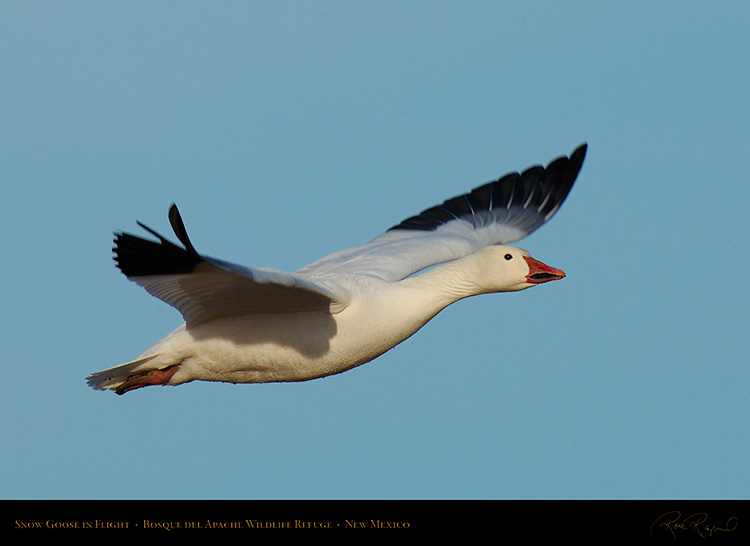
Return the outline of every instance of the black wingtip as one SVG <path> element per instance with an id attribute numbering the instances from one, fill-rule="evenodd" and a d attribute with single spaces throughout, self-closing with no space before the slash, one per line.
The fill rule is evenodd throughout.
<path id="1" fill-rule="evenodd" d="M 523 202 L 523 209 L 530 207 L 539 213 L 538 218 L 527 214 L 524 227 L 529 233 L 544 223 L 555 213 L 567 196 L 581 169 L 587 150 L 587 142 L 580 144 L 569 156 L 561 156 L 551 161 L 546 168 L 540 165 L 532 166 L 521 173 L 511 172 L 495 181 L 474 188 L 471 192 L 446 200 L 442 204 L 423 210 L 420 214 L 410 217 L 388 230 L 413 230 L 432 231 L 442 225 L 457 219 L 464 219 L 473 223 L 477 212 L 516 207 Z M 479 225 L 484 225 L 485 219 L 478 219 Z"/>
<path id="2" fill-rule="evenodd" d="M 203 259 L 196 251 L 189 239 L 177 207 L 173 204 L 170 208 L 169 213 L 170 222 L 175 233 L 186 248 L 181 248 L 168 240 L 154 230 L 138 221 L 138 225 L 156 237 L 159 241 L 154 241 L 126 233 L 116 232 L 113 247 L 114 259 L 118 268 L 128 277 L 190 273 Z"/>

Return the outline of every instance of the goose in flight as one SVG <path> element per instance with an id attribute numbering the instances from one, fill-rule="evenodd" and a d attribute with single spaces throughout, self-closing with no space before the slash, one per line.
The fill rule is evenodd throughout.
<path id="1" fill-rule="evenodd" d="M 176 308 L 183 315 L 184 323 L 131 362 L 91 374 L 86 380 L 92 388 L 123 393 L 150 385 L 177 385 L 196 380 L 236 383 L 303 381 L 340 373 L 374 359 L 414 334 L 447 305 L 469 296 L 486 293 L 518 291 L 566 276 L 563 272 L 532 258 L 528 251 L 509 245 L 536 230 L 556 213 L 568 194 L 582 166 L 587 147 L 584 143 L 568 157 L 559 157 L 545 166 L 533 166 L 521 173 L 514 172 L 404 220 L 366 244 L 333 253 L 293 273 L 266 268 L 244 267 L 203 255 L 193 247 L 175 204 L 169 209 L 169 220 L 181 247 L 139 222 L 156 240 L 125 233 L 115 233 L 114 259 L 122 273 L 153 295 Z"/>

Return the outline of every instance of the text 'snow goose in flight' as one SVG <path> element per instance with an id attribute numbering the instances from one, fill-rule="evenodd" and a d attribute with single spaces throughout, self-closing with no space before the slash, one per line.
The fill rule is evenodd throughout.
<path id="1" fill-rule="evenodd" d="M 186 322 L 131 362 L 89 375 L 89 386 L 121 394 L 148 385 L 177 385 L 195 380 L 246 383 L 303 381 L 339 373 L 370 361 L 411 336 L 446 306 L 460 299 L 478 294 L 521 290 L 565 276 L 563 272 L 531 258 L 526 250 L 506 245 L 528 235 L 552 217 L 567 196 L 581 168 L 586 152 L 585 143 L 568 156 L 555 159 L 546 167 L 534 166 L 521 173 L 513 173 L 410 217 L 365 245 L 338 251 L 293 273 L 264 268 L 246 268 L 199 254 L 190 241 L 177 208 L 173 205 L 169 212 L 170 224 L 184 248 L 177 246 L 143 224 L 139 224 L 159 240 L 155 241 L 124 233 L 116 234 L 114 252 L 118 267 L 129 278 L 181 312 Z"/>

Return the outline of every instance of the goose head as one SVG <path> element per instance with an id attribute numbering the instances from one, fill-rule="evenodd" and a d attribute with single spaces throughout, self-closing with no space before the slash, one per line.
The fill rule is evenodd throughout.
<path id="1" fill-rule="evenodd" d="M 484 248 L 476 254 L 479 269 L 477 279 L 483 292 L 506 292 L 522 290 L 533 286 L 565 277 L 565 273 L 561 270 L 549 266 L 531 257 L 529 252 L 518 247 L 503 245 L 493 245 Z"/>

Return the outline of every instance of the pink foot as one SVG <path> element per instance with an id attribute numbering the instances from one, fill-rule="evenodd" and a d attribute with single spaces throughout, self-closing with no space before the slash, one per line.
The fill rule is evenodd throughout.
<path id="1" fill-rule="evenodd" d="M 121 385 L 115 391 L 119 396 L 132 390 L 152 385 L 162 385 L 169 381 L 173 375 L 179 370 L 179 364 L 162 369 L 151 370 L 144 372 L 135 374 L 131 376 Z"/>

